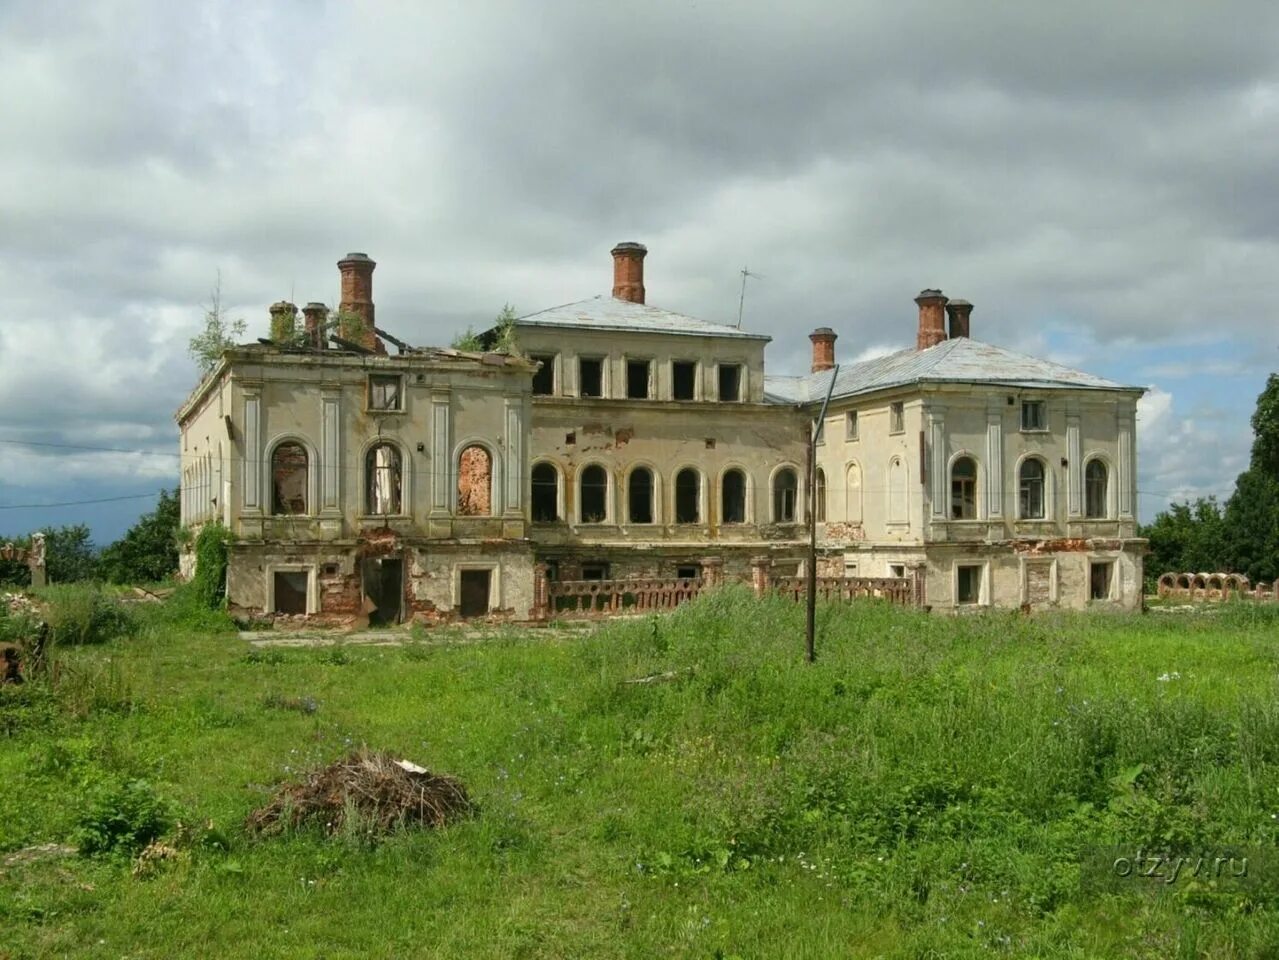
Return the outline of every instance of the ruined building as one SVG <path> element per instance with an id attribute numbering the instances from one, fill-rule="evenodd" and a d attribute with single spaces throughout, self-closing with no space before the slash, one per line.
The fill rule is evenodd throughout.
<path id="1" fill-rule="evenodd" d="M 216 518 L 232 531 L 227 594 L 234 609 L 308 615 L 340 622 L 494 616 L 523 619 L 547 614 L 547 585 L 648 581 L 655 587 L 796 576 L 807 553 L 809 431 L 829 391 L 831 401 L 818 445 L 813 500 L 821 576 L 913 583 L 912 598 L 933 607 L 1138 605 L 1143 542 L 1135 534 L 1135 404 L 1142 391 L 971 339 L 971 304 L 926 289 L 919 296 L 916 347 L 836 370 L 834 330 L 812 332 L 812 369 L 802 378 L 765 375 L 765 336 L 647 305 L 642 244 L 615 246 L 612 293 L 530 314 L 513 323 L 518 354 L 409 347 L 376 325 L 372 292 L 373 260 L 354 252 L 339 262 L 342 297 L 335 319 L 322 303 L 272 305 L 272 338 L 230 349 L 180 410 L 183 523 L 193 528 Z"/>

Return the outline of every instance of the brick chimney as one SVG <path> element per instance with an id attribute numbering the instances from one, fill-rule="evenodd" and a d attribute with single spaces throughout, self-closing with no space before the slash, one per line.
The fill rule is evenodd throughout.
<path id="1" fill-rule="evenodd" d="M 280 301 L 270 305 L 270 339 L 277 343 L 287 343 L 292 341 L 296 331 L 296 324 L 297 308 L 292 302 Z"/>
<path id="2" fill-rule="evenodd" d="M 816 373 L 833 368 L 834 364 L 834 345 L 837 335 L 833 329 L 826 327 L 821 327 L 813 331 L 809 336 L 812 346 L 812 359 L 811 372 Z"/>
<path id="3" fill-rule="evenodd" d="M 360 321 L 358 329 L 344 331 L 340 335 L 371 350 L 386 352 L 375 332 L 375 313 L 372 295 L 372 274 L 377 264 L 363 252 L 352 252 L 338 262 L 341 278 L 341 297 L 339 307 L 340 312 L 358 317 Z"/>
<path id="4" fill-rule="evenodd" d="M 917 339 L 917 350 L 925 350 L 945 340 L 946 336 L 944 308 L 948 300 L 938 289 L 925 289 L 914 299 L 919 308 L 919 321 Z"/>
<path id="5" fill-rule="evenodd" d="M 952 299 L 946 304 L 949 326 L 949 338 L 953 339 L 959 337 L 970 338 L 970 319 L 973 306 L 970 302 L 962 299 Z"/>
<path id="6" fill-rule="evenodd" d="M 325 345 L 325 333 L 324 328 L 328 318 L 328 309 L 325 304 L 318 302 L 309 302 L 302 309 L 305 320 L 306 341 L 309 346 L 316 349 L 323 349 Z"/>
<path id="7" fill-rule="evenodd" d="M 644 259 L 648 250 L 643 244 L 635 242 L 620 242 L 611 251 L 614 262 L 614 281 L 612 296 L 618 299 L 640 304 L 645 304 L 644 267 Z"/>

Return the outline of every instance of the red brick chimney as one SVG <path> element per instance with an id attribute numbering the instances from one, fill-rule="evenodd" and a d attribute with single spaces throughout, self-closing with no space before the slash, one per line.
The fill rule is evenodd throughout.
<path id="1" fill-rule="evenodd" d="M 643 244 L 635 242 L 620 242 L 611 251 L 614 262 L 614 283 L 612 293 L 614 298 L 640 304 L 645 304 L 644 267 L 644 259 L 648 250 Z"/>
<path id="2" fill-rule="evenodd" d="M 340 335 L 369 349 L 384 353 L 385 349 L 375 333 L 375 313 L 372 295 L 372 274 L 377 264 L 363 252 L 352 252 L 338 262 L 341 278 L 341 293 L 339 312 L 360 318 L 359 330 L 347 330 Z"/>
<path id="3" fill-rule="evenodd" d="M 945 340 L 946 336 L 944 308 L 948 300 L 939 289 L 925 289 L 914 299 L 919 308 L 919 322 L 917 338 L 917 350 L 925 350 Z"/>
<path id="4" fill-rule="evenodd" d="M 308 346 L 317 349 L 323 349 L 325 345 L 325 332 L 324 327 L 328 318 L 328 309 L 325 304 L 318 302 L 309 302 L 302 309 L 305 320 L 306 339 Z"/>
<path id="5" fill-rule="evenodd" d="M 959 337 L 970 338 L 970 319 L 974 304 L 962 299 L 954 299 L 947 302 L 946 309 L 949 325 L 949 338 L 953 339 Z"/>
<path id="6" fill-rule="evenodd" d="M 809 336 L 812 346 L 812 359 L 811 372 L 816 373 L 833 368 L 835 364 L 834 357 L 834 345 L 837 335 L 830 327 L 821 327 L 813 331 Z"/>
<path id="7" fill-rule="evenodd" d="M 271 319 L 270 324 L 270 339 L 277 343 L 290 343 L 295 335 L 297 308 L 292 302 L 280 301 L 270 305 L 269 311 Z"/>

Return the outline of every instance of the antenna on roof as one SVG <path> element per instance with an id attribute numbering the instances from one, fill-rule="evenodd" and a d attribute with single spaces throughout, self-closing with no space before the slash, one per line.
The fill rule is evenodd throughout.
<path id="1" fill-rule="evenodd" d="M 747 278 L 764 279 L 762 275 L 750 272 L 745 265 L 740 272 L 742 277 L 741 292 L 739 300 L 739 311 L 736 326 L 740 329 L 742 321 L 742 317 L 744 305 L 744 298 Z"/>

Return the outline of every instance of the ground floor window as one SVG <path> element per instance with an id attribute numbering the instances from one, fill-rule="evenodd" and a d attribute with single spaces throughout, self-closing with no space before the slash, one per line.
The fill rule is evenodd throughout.
<path id="1" fill-rule="evenodd" d="M 888 576 L 894 578 L 905 578 L 905 564 L 901 563 L 888 563 Z"/>
<path id="2" fill-rule="evenodd" d="M 305 615 L 308 611 L 308 597 L 309 575 L 306 570 L 293 570 L 289 571 L 276 571 L 273 576 L 274 596 L 274 612 L 281 614 L 300 614 Z"/>
<path id="3" fill-rule="evenodd" d="M 956 604 L 967 605 L 980 603 L 983 568 L 979 565 L 962 565 L 957 568 L 956 589 Z"/>
<path id="4" fill-rule="evenodd" d="M 1090 600 L 1107 600 L 1112 599 L 1112 586 L 1114 567 L 1113 561 L 1104 561 L 1090 563 Z"/>
<path id="5" fill-rule="evenodd" d="M 492 571 L 488 569 L 460 570 L 459 591 L 459 611 L 462 617 L 477 617 L 487 615 L 490 610 L 490 595 Z"/>

